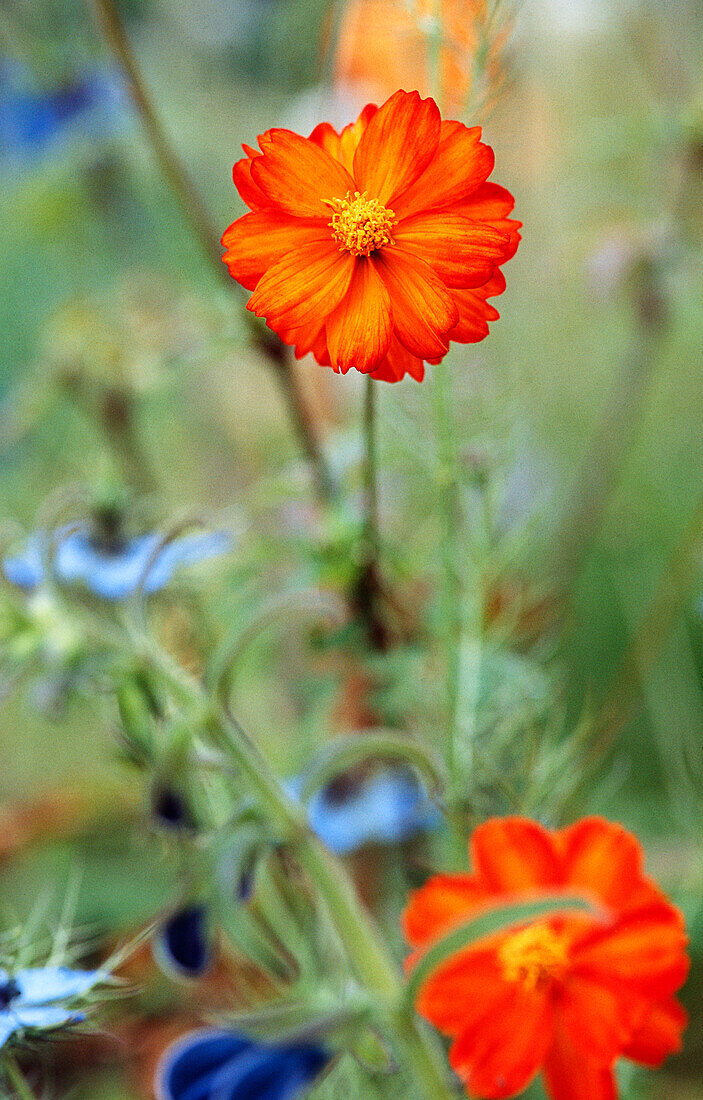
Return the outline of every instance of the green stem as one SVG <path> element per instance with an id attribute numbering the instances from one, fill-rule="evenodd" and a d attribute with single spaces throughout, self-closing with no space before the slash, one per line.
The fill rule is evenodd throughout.
<path id="1" fill-rule="evenodd" d="M 184 216 L 218 277 L 231 286 L 231 280 L 223 264 L 218 232 L 213 225 L 199 192 L 171 144 L 153 106 L 129 40 L 113 0 L 87 0 L 95 12 L 106 43 L 124 75 L 137 111 L 159 166 Z M 263 328 L 247 313 L 257 345 L 275 369 L 288 406 L 288 410 L 304 451 L 311 462 L 318 494 L 327 503 L 335 496 L 336 488 L 321 450 L 314 423 L 303 396 L 298 379 L 284 344 L 274 334 Z"/>
<path id="2" fill-rule="evenodd" d="M 458 461 L 448 390 L 449 378 L 445 361 L 433 370 L 433 387 L 439 447 L 439 470 L 438 485 L 441 503 L 442 525 L 441 551 L 443 572 L 441 597 L 442 627 L 446 666 L 445 735 L 447 770 L 450 782 L 449 799 L 450 805 L 456 805 L 461 793 L 456 788 L 461 772 L 458 748 L 458 714 L 460 690 L 460 668 L 463 627 L 463 586 L 459 568 L 462 515 Z"/>
<path id="3" fill-rule="evenodd" d="M 13 1054 L 5 1050 L 3 1057 L 3 1062 L 6 1073 L 9 1080 L 18 1100 L 35 1100 L 35 1096 L 33 1092 L 30 1088 Z"/>
<path id="4" fill-rule="evenodd" d="M 303 808 L 287 795 L 258 748 L 230 713 L 213 710 L 200 683 L 154 647 L 150 647 L 149 655 L 158 672 L 184 703 L 188 703 L 192 714 L 205 716 L 208 731 L 218 747 L 230 757 L 243 781 L 281 834 L 294 846 L 298 860 L 323 899 L 345 950 L 356 979 L 372 994 L 409 1061 L 411 1070 L 429 1100 L 451 1100 L 453 1095 L 441 1048 L 421 1022 L 403 1011 L 403 982 L 397 966 L 387 951 L 373 919 L 360 903 L 353 884 L 341 862 L 329 852 L 310 829 Z"/>
<path id="5" fill-rule="evenodd" d="M 380 555 L 378 505 L 377 472 L 378 465 L 377 456 L 375 397 L 376 383 L 368 374 L 365 383 L 364 414 L 364 429 L 366 453 L 364 470 L 366 522 L 365 536 L 367 561 L 375 571 Z"/>

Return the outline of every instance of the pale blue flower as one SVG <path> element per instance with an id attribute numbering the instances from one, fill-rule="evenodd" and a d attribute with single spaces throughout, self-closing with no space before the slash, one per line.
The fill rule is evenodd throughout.
<path id="1" fill-rule="evenodd" d="M 113 546 L 103 546 L 94 538 L 89 526 L 59 531 L 55 537 L 52 568 L 56 579 L 63 584 L 81 584 L 96 595 L 108 600 L 121 600 L 135 592 L 139 586 L 146 595 L 157 592 L 167 584 L 178 569 L 224 553 L 232 546 L 232 536 L 225 530 L 184 535 L 162 545 L 162 536 L 157 533 L 144 534 Z M 46 534 L 38 532 L 29 538 L 22 553 L 4 560 L 3 569 L 8 580 L 19 587 L 30 591 L 38 587 L 45 578 Z"/>
<path id="2" fill-rule="evenodd" d="M 74 1002 L 85 996 L 95 985 L 104 980 L 104 973 L 100 971 L 81 971 L 62 966 L 22 969 L 12 976 L 0 969 L 0 1046 L 4 1045 L 13 1034 L 29 1031 L 43 1031 L 82 1021 L 85 1015 L 72 1006 Z"/>

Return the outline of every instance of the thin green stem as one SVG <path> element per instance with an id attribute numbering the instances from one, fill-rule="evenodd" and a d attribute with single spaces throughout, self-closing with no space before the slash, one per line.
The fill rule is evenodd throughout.
<path id="1" fill-rule="evenodd" d="M 124 75 L 136 108 L 159 166 L 185 218 L 217 275 L 231 286 L 231 281 L 222 262 L 222 252 L 219 241 L 220 236 L 213 224 L 199 192 L 170 142 L 153 106 L 128 37 L 113 0 L 88 0 L 95 13 L 106 43 Z M 264 353 L 275 370 L 284 394 L 290 415 L 304 451 L 311 463 L 319 496 L 327 502 L 334 498 L 336 490 L 329 468 L 321 451 L 314 423 L 301 391 L 299 381 L 284 345 L 274 334 L 258 326 L 251 315 L 247 313 L 258 348 Z"/>
<path id="2" fill-rule="evenodd" d="M 433 370 L 433 389 L 439 449 L 438 487 L 440 498 L 442 525 L 441 550 L 442 560 L 441 614 L 445 661 L 445 737 L 447 770 L 450 782 L 449 799 L 451 805 L 456 805 L 460 794 L 457 789 L 457 780 L 461 773 L 458 748 L 458 714 L 460 690 L 461 648 L 463 629 L 463 587 L 459 564 L 462 513 L 458 461 L 448 388 L 449 378 L 446 363 L 442 362 Z"/>
<path id="3" fill-rule="evenodd" d="M 15 1094 L 17 1100 L 36 1100 L 35 1095 L 28 1084 L 13 1054 L 6 1050 L 3 1055 L 3 1065 Z"/>
<path id="4" fill-rule="evenodd" d="M 380 554 L 378 500 L 377 475 L 378 464 L 377 456 L 376 421 L 376 382 L 367 374 L 365 382 L 364 411 L 365 461 L 364 468 L 366 520 L 365 525 L 365 536 L 367 560 L 375 570 L 378 565 Z"/>

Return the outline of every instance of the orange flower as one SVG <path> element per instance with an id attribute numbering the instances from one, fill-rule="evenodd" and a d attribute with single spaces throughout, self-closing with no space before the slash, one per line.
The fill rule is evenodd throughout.
<path id="1" fill-rule="evenodd" d="M 587 818 L 566 829 L 551 831 L 530 820 L 517 818 L 492 819 L 475 830 L 470 844 L 474 874 L 438 875 L 413 895 L 403 917 L 406 939 L 418 950 L 481 910 L 529 897 L 538 900 L 540 891 L 564 890 L 588 896 L 598 908 L 598 915 L 560 914 L 487 937 L 442 963 L 420 989 L 417 1007 L 421 1014 L 454 1040 L 449 1059 L 472 1097 L 503 1098 L 519 1094 L 541 1070 L 550 1100 L 617 1100 L 613 1065 L 620 1056 L 657 1067 L 667 1055 L 680 1049 L 686 1013 L 673 996 L 685 980 L 688 966 L 683 918 L 642 870 L 642 850 L 634 835 L 600 818 Z"/>
<path id="2" fill-rule="evenodd" d="M 351 0 L 345 7 L 338 34 L 334 71 L 336 82 L 372 95 L 386 97 L 397 87 L 417 88 L 422 94 L 430 94 L 434 83 L 434 45 L 425 29 L 434 16 L 436 0 Z M 474 88 L 478 47 L 482 46 L 488 86 L 496 86 L 500 82 L 501 61 L 506 35 L 505 28 L 488 30 L 489 7 L 485 0 L 439 0 L 440 40 L 438 78 L 444 104 L 450 112 L 460 114 L 465 108 Z"/>
<path id="3" fill-rule="evenodd" d="M 480 129 L 441 119 L 435 101 L 398 90 L 380 109 L 371 104 L 339 134 L 327 123 L 320 124 L 307 139 L 284 129 L 269 130 L 259 138 L 261 153 L 244 146 L 246 157 L 234 165 L 234 183 L 252 212 L 237 220 L 223 235 L 224 259 L 233 277 L 254 293 L 247 305 L 302 356 L 311 352 L 319 362 L 345 374 L 351 367 L 385 381 L 399 381 L 406 373 L 422 381 L 425 361 L 440 362 L 452 339 L 463 343 L 482 340 L 499 313 L 486 301 L 506 289 L 500 266 L 517 251 L 520 223 L 509 218 L 514 199 L 504 188 L 486 182 L 495 162 L 491 148 L 480 142 Z"/>

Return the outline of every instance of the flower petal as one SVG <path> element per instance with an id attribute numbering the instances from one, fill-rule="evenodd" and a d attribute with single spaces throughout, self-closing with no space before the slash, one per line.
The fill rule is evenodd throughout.
<path id="1" fill-rule="evenodd" d="M 378 368 L 372 372 L 372 377 L 377 380 L 392 382 L 400 381 L 407 373 L 419 383 L 423 380 L 425 371 L 424 362 L 409 352 L 400 343 L 394 334 L 390 342 L 388 352 L 384 360 Z"/>
<path id="2" fill-rule="evenodd" d="M 270 267 L 288 255 L 306 247 L 318 244 L 325 248 L 331 239 L 329 228 L 317 222 L 283 215 L 278 212 L 248 213 L 230 225 L 223 235 L 222 244 L 227 250 L 222 258 L 227 265 L 231 275 L 247 289 L 254 290 L 259 280 Z"/>
<path id="3" fill-rule="evenodd" d="M 587 932 L 576 946 L 573 970 L 582 976 L 616 988 L 622 988 L 636 994 L 663 999 L 676 991 L 683 983 L 689 970 L 689 961 L 685 951 L 687 940 L 681 916 L 675 908 L 667 902 L 656 902 L 646 908 L 622 914 L 616 924 L 604 927 L 597 925 Z"/>
<path id="4" fill-rule="evenodd" d="M 491 226 L 475 222 L 453 211 L 419 213 L 399 224 L 394 231 L 396 246 L 404 252 L 410 252 L 426 262 L 447 286 L 465 288 L 483 286 L 491 277 L 496 265 L 503 262 L 509 246 L 509 238 Z"/>
<path id="5" fill-rule="evenodd" d="M 491 148 L 480 141 L 481 127 L 468 128 L 459 122 L 444 120 L 441 125 L 440 139 L 434 156 L 428 161 L 422 174 L 404 194 L 396 200 L 393 208 L 398 218 L 403 219 L 421 211 L 441 209 L 466 201 L 489 176 L 494 166 L 494 154 Z"/>
<path id="6" fill-rule="evenodd" d="M 688 1014 L 680 1003 L 675 998 L 657 1003 L 651 1007 L 646 1017 L 622 1051 L 624 1057 L 653 1068 L 659 1067 L 669 1055 L 679 1052 L 682 1048 L 682 1032 L 688 1021 Z"/>
<path id="7" fill-rule="evenodd" d="M 322 320 L 335 309 L 346 293 L 354 271 L 355 261 L 349 253 L 339 253 L 331 237 L 324 248 L 318 244 L 306 247 L 281 259 L 268 270 L 260 280 L 247 307 L 259 316 L 264 316 L 272 328 L 298 328 Z"/>
<path id="8" fill-rule="evenodd" d="M 353 173 L 354 156 L 360 140 L 369 122 L 377 112 L 378 108 L 375 104 L 368 104 L 362 111 L 356 121 L 345 126 L 339 135 L 329 123 L 322 123 L 317 126 L 310 135 L 310 139 L 323 148 L 332 156 L 339 160 L 349 172 Z"/>
<path id="9" fill-rule="evenodd" d="M 521 239 L 519 231 L 522 226 L 521 221 L 507 217 L 514 207 L 514 198 L 505 188 L 487 181 L 473 193 L 468 201 L 457 207 L 457 211 L 474 220 L 491 224 L 494 228 L 506 234 L 509 238 L 510 244 L 504 259 L 505 262 L 514 255 Z"/>
<path id="10" fill-rule="evenodd" d="M 364 374 L 375 369 L 386 356 L 392 332 L 390 297 L 384 283 L 373 264 L 367 258 L 358 258 L 347 293 L 337 308 L 326 320 L 327 346 L 334 369 L 344 374 L 353 367 Z"/>
<path id="11" fill-rule="evenodd" d="M 73 970 L 67 967 L 45 967 L 22 970 L 18 972 L 15 979 L 20 994 L 12 1006 L 32 1006 L 43 1005 L 60 1000 L 67 1001 L 82 996 L 102 980 L 103 975 L 101 971 L 85 971 Z"/>
<path id="12" fill-rule="evenodd" d="M 438 967 L 423 985 L 417 999 L 417 1011 L 445 1034 L 456 1037 L 467 1029 L 480 1025 L 487 1015 L 491 1015 L 506 994 L 506 984 L 503 980 L 497 961 L 495 941 L 488 946 L 475 946 L 461 951 Z"/>
<path id="13" fill-rule="evenodd" d="M 613 1063 L 645 1016 L 647 1005 L 643 998 L 631 995 L 626 996 L 609 989 L 598 983 L 571 976 L 560 991 L 557 1011 L 560 1023 L 565 1033 L 569 1035 L 574 1046 L 579 1049 L 583 1057 L 590 1057 L 602 1065 L 609 1065 Z"/>
<path id="14" fill-rule="evenodd" d="M 315 218 L 327 224 L 332 216 L 324 201 L 337 197 L 343 198 L 349 190 L 355 191 L 354 181 L 345 168 L 316 143 L 288 130 L 278 129 L 267 131 L 263 155 L 252 160 L 251 177 L 268 198 L 289 214 L 304 218 Z"/>
<path id="15" fill-rule="evenodd" d="M 644 876 L 642 848 L 638 840 L 620 825 L 598 817 L 588 817 L 557 833 L 557 843 L 562 847 L 568 884 L 587 890 L 609 906 L 618 909 L 639 903 L 648 893 L 648 883 Z"/>
<path id="16" fill-rule="evenodd" d="M 498 271 L 485 285 L 472 289 L 454 289 L 452 295 L 459 309 L 459 321 L 452 333 L 452 340 L 464 343 L 478 342 L 486 337 L 489 333 L 488 323 L 499 319 L 500 315 L 495 307 L 488 303 L 487 298 L 502 293 L 506 284 L 502 273 Z"/>
<path id="17" fill-rule="evenodd" d="M 391 297 L 394 329 L 400 342 L 413 355 L 421 359 L 445 355 L 448 345 L 447 336 L 458 321 L 458 310 L 448 290 L 428 265 L 420 260 L 390 246 L 372 257 Z"/>
<path id="18" fill-rule="evenodd" d="M 403 929 L 406 940 L 413 946 L 422 946 L 448 931 L 454 926 L 470 918 L 473 912 L 484 904 L 488 895 L 475 876 L 467 874 L 439 874 L 434 876 L 422 887 L 412 893 L 403 915 Z"/>
<path id="19" fill-rule="evenodd" d="M 506 985 L 501 998 L 476 1017 L 453 1045 L 450 1052 L 450 1064 L 465 1083 L 469 1094 L 493 1100 L 511 1097 L 525 1089 L 536 1075 L 552 1042 L 552 1015 L 546 994 L 536 991 L 528 991 L 517 985 Z"/>
<path id="20" fill-rule="evenodd" d="M 354 156 L 354 175 L 359 191 L 368 191 L 370 196 L 385 205 L 392 206 L 395 198 L 403 193 L 425 169 L 435 155 L 440 136 L 440 113 L 433 99 L 421 99 L 418 92 L 409 93 L 399 90 L 374 114 L 364 132 Z"/>
<path id="21" fill-rule="evenodd" d="M 247 146 L 243 146 L 246 156 L 233 165 L 233 182 L 245 204 L 255 211 L 276 210 L 276 205 L 271 199 L 267 197 L 252 177 L 252 161 L 257 157 L 262 156 L 259 152 L 251 149 Z"/>
<path id="22" fill-rule="evenodd" d="M 617 1091 L 614 1075 L 611 1067 L 604 1067 L 593 1059 L 585 1058 L 580 1050 L 575 1048 L 570 1038 L 557 1024 L 555 1031 L 555 1038 L 544 1062 L 543 1071 L 546 1091 L 551 1100 L 617 1100 Z"/>
<path id="23" fill-rule="evenodd" d="M 561 885 L 561 870 L 554 842 L 549 831 L 536 822 L 520 817 L 493 818 L 476 829 L 472 835 L 470 848 L 474 870 L 483 885 L 496 892 L 514 894 L 543 887 L 553 887 Z"/>

